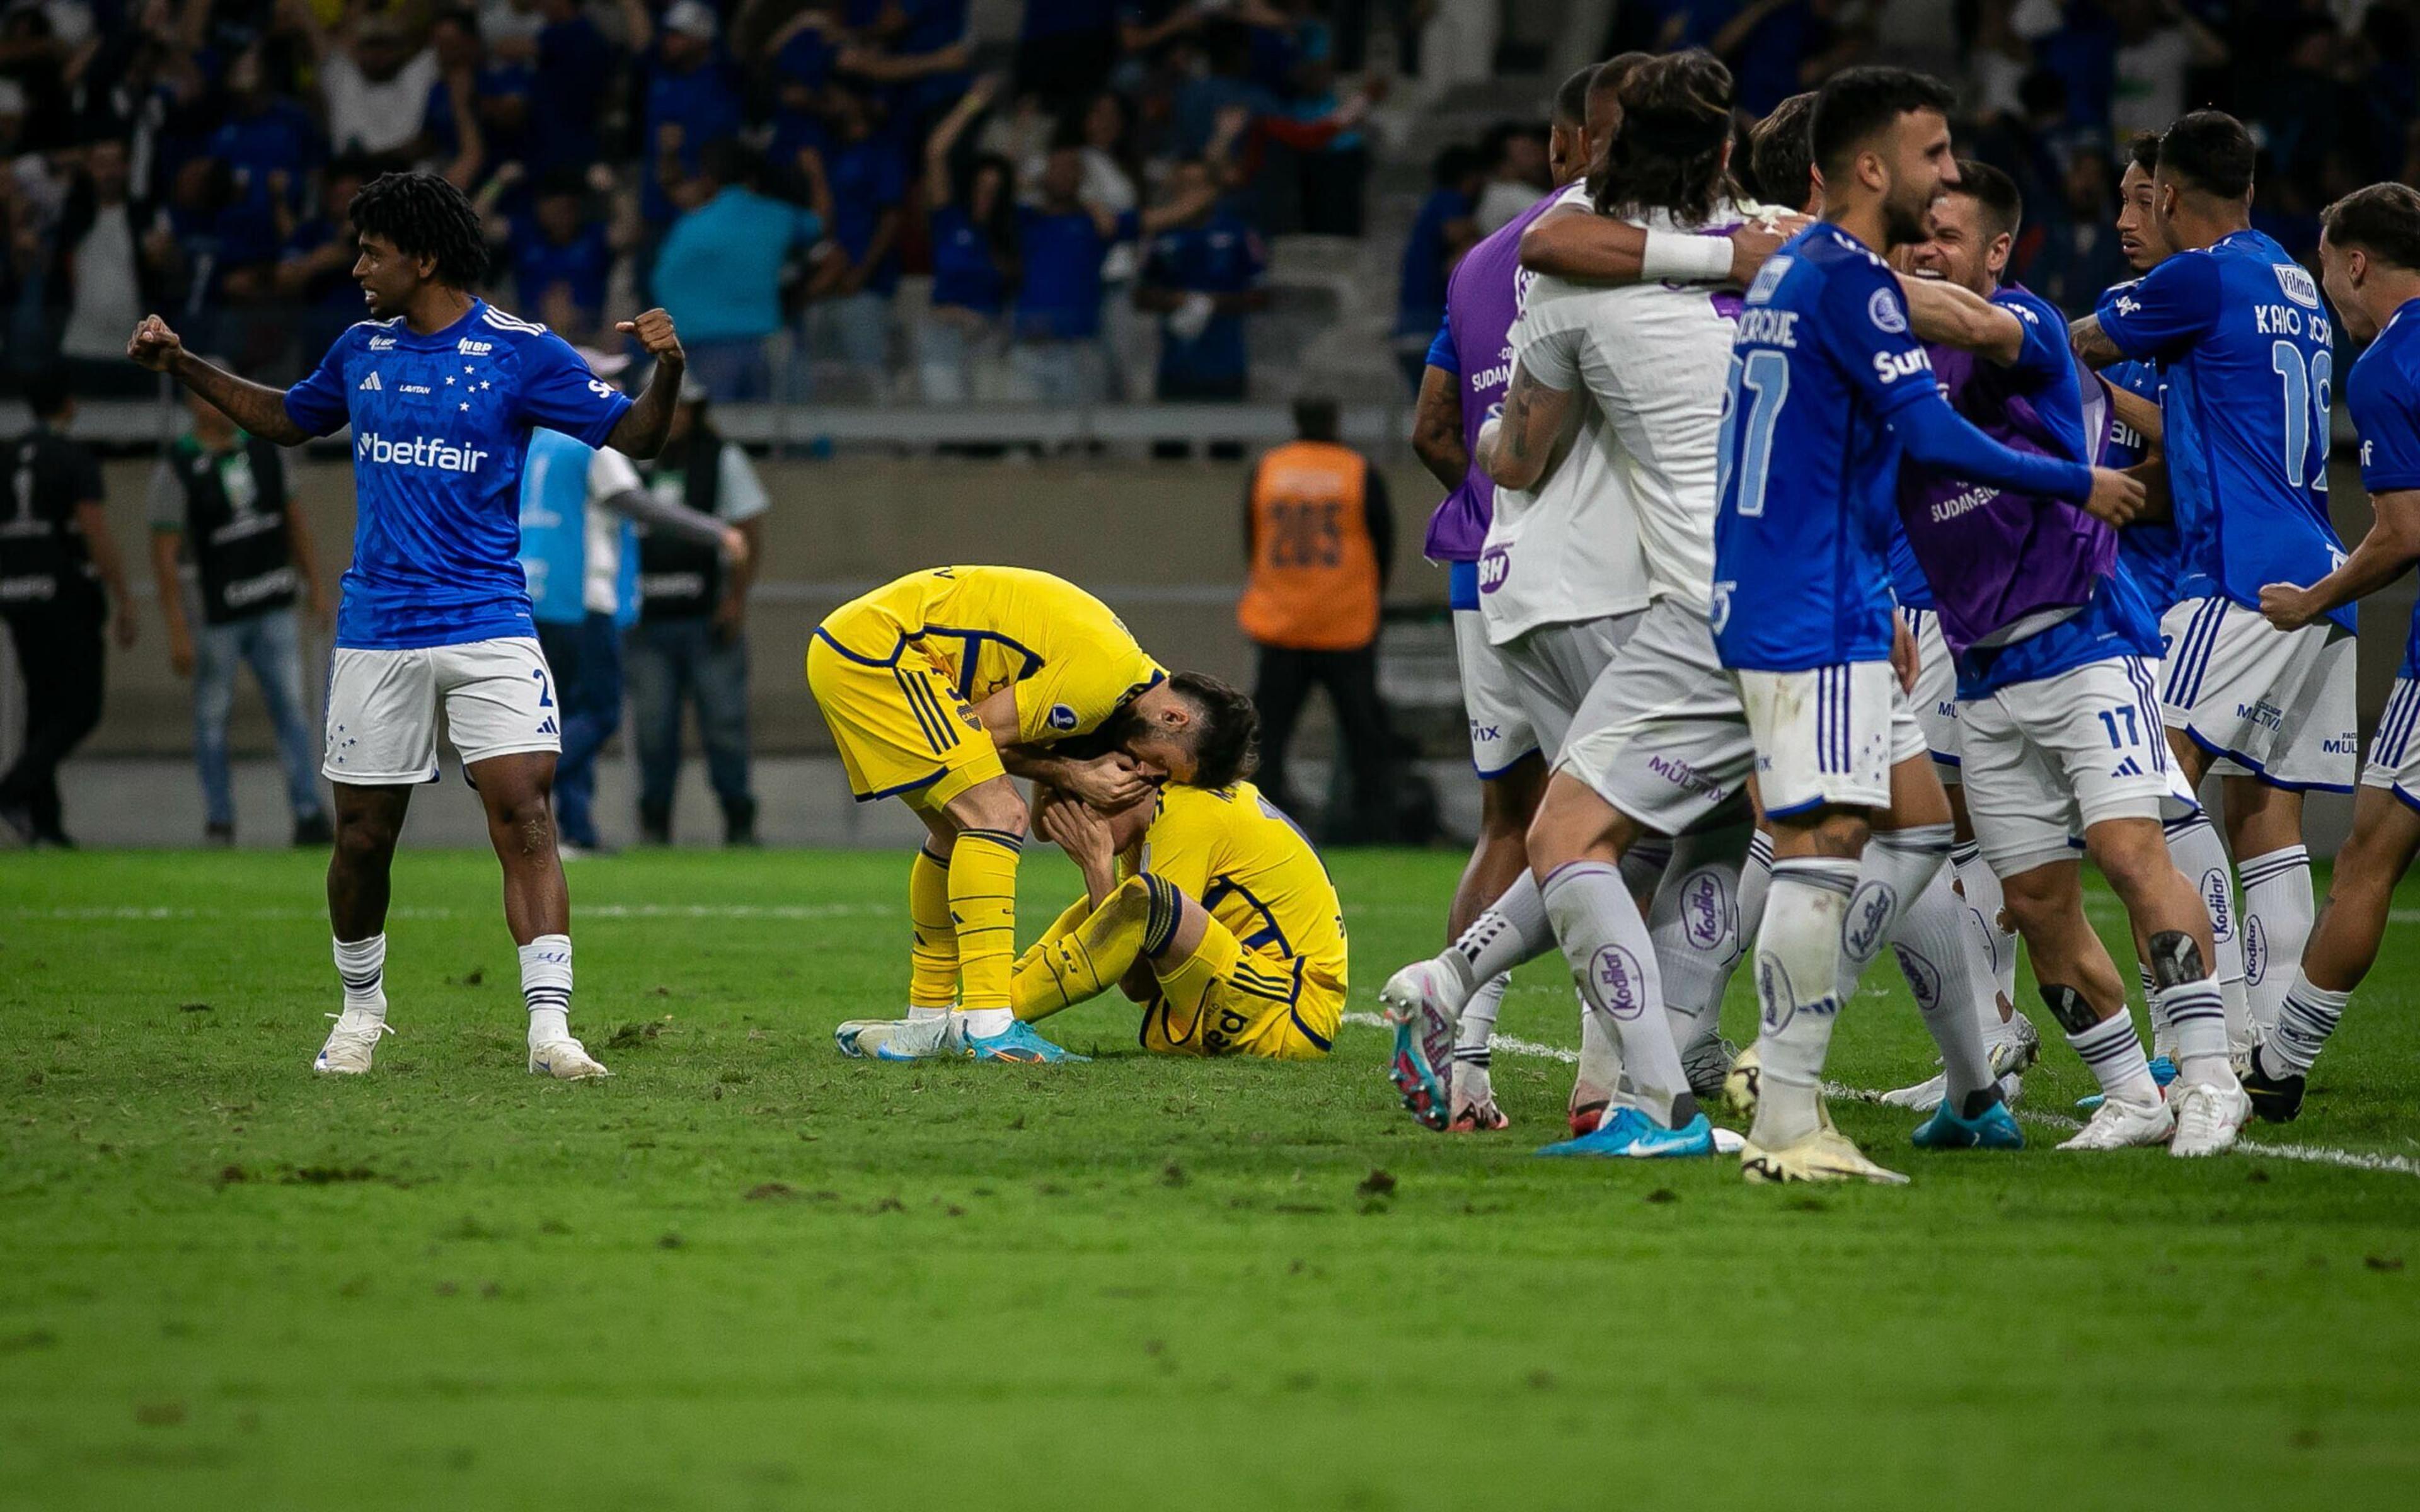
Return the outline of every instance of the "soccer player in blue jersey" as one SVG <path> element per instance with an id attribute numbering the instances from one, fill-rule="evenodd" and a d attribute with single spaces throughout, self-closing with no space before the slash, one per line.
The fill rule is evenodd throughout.
<path id="1" fill-rule="evenodd" d="M 1833 1127 L 1817 1092 L 1825 1051 L 1842 999 L 1842 956 L 1869 954 L 1900 903 L 1929 883 L 1948 851 L 1949 814 L 1935 782 L 1928 805 L 1894 803 L 1893 768 L 1921 762 L 1925 750 L 1894 667 L 1910 656 L 1889 588 L 1887 552 L 1900 455 L 1976 481 L 2085 503 L 2105 517 L 2128 517 L 2141 504 L 2142 486 L 2120 473 L 2000 447 L 1957 415 L 1942 397 L 1883 252 L 1924 239 L 1928 206 L 1956 173 L 1946 116 L 1954 97 L 1941 83 L 1902 69 L 1867 68 L 1837 74 L 1818 95 L 1811 130 L 1814 160 L 1825 186 L 1824 220 L 1792 239 L 1751 285 L 1739 322 L 1724 423 L 1712 623 L 1722 662 L 1737 680 L 1756 749 L 1761 797 L 1775 832 L 1775 872 L 1756 956 L 1762 1025 L 1759 1100 L 1742 1166 L 1750 1180 L 1903 1180 L 1871 1163 Z M 1858 883 L 1873 815 L 1896 808 L 1898 846 L 1916 860 L 1893 885 Z"/>
<path id="2" fill-rule="evenodd" d="M 481 798 L 504 879 L 504 917 L 520 950 L 531 1072 L 573 1080 L 608 1074 L 571 1034 L 567 1018 L 573 980 L 568 903 L 550 807 L 561 714 L 535 632 L 518 547 L 520 478 L 534 427 L 544 426 L 639 458 L 656 455 L 668 430 L 685 361 L 670 317 L 654 309 L 621 326 L 656 359 L 651 381 L 635 404 L 597 378 L 561 337 L 492 308 L 471 293 L 487 262 L 477 217 L 461 193 L 433 174 L 388 174 L 365 188 L 349 206 L 368 319 L 349 328 L 307 378 L 286 392 L 249 382 L 189 353 L 164 320 L 147 316 L 129 342 L 130 360 L 175 377 L 255 435 L 288 446 L 351 425 L 358 499 L 354 561 L 345 576 L 329 688 L 323 773 L 334 784 L 337 834 L 327 887 L 344 1007 L 314 1069 L 335 1073 L 366 1072 L 386 1021 L 382 980 L 391 860 L 413 785 L 437 779 L 436 721 L 442 705 L 454 747 Z"/>
<path id="3" fill-rule="evenodd" d="M 2308 861 L 2302 836 L 2303 793 L 2314 789 L 2350 793 L 2356 778 L 2353 615 L 2349 606 L 2295 631 L 2278 630 L 2257 611 L 2259 588 L 2272 581 L 2316 581 L 2344 559 L 2326 507 L 2333 360 L 2330 325 L 2315 279 L 2249 221 L 2256 147 L 2241 122 L 2207 110 L 2180 118 L 2163 136 L 2153 187 L 2160 220 L 2177 252 L 2139 282 L 2115 290 L 2071 332 L 2077 352 L 2096 367 L 2125 358 L 2160 361 L 2167 383 L 2163 404 L 2169 491 L 2185 554 L 2178 601 L 2164 619 L 2164 718 L 2183 772 L 2196 786 L 2217 758 L 2230 758 L 2257 779 L 2232 785 L 2227 815 L 2244 893 L 2246 982 L 2254 1038 L 2274 1022 L 2313 919 Z"/>
<path id="4" fill-rule="evenodd" d="M 1960 474 L 1903 467 L 1898 497 L 1904 541 L 1937 599 L 1939 630 L 1953 654 L 1967 804 L 1983 855 L 2003 882 L 2009 911 L 2024 937 L 2044 1002 L 2104 1091 L 2092 1121 L 2063 1148 L 2093 1150 L 2171 1142 L 2175 1155 L 2214 1155 L 2232 1144 L 2233 1127 L 2181 1131 L 2147 1062 L 2116 966 L 2086 915 L 2075 832 L 2127 909 L 2155 973 L 2153 1005 L 2175 1030 L 2192 1079 L 2231 1082 L 2222 994 L 2206 967 L 2211 951 L 2206 913 L 2164 845 L 2163 818 L 2197 807 L 2174 772 L 2155 702 L 2159 618 L 2120 562 L 2118 531 L 2058 500 L 1972 484 Z M 1911 317 L 1957 410 L 2011 447 L 2085 461 L 2103 434 L 2104 389 L 2072 361 L 2064 316 L 1978 255 L 1987 234 L 1995 249 L 2016 229 L 2021 208 L 2015 184 L 1987 164 L 1961 162 L 1961 182 L 1933 205 L 1934 240 L 1916 250 L 1916 265 L 1940 275 L 1906 284 Z"/>
<path id="5" fill-rule="evenodd" d="M 2220 983 L 2231 1045 L 2249 1046 L 2251 1026 L 2232 861 L 2208 811 L 2199 810 L 2168 819 L 2165 831 L 2172 857 L 2200 895 L 2211 920 L 2214 972 Z M 2105 465 L 2128 469 L 2157 458 L 2164 429 L 2159 406 L 2164 383 L 2157 362 L 2128 361 L 2112 363 L 2100 374 L 2110 395 L 2110 423 L 2101 459 Z M 2146 131 L 2131 140 L 2116 223 L 2121 251 L 2137 274 L 2147 273 L 2175 254 L 2157 211 L 2154 181 L 2161 137 Z M 2183 545 L 2168 510 L 2149 511 L 2119 532 L 2119 557 L 2156 612 L 2164 618 L 2179 599 Z M 2161 1010 L 2152 967 L 2137 963 L 2143 995 L 2149 1008 L 2153 1035 L 2152 1075 L 2164 1087 L 2176 1077 L 2172 1035 Z M 2259 795 L 2249 771 L 2230 757 L 2213 761 L 2211 771 L 2221 777 L 2224 811 L 2230 814 L 2257 810 Z"/>
<path id="6" fill-rule="evenodd" d="M 2281 633 L 2295 633 L 2388 584 L 2420 561 L 2420 192 L 2387 182 L 2354 192 L 2324 212 L 2320 254 L 2325 292 L 2354 338 L 2376 337 L 2347 376 L 2346 393 L 2361 443 L 2360 463 L 2376 521 L 2350 556 L 2314 583 L 2273 582 L 2260 589 L 2261 610 Z M 2416 613 L 2395 684 L 2368 751 L 2348 841 L 2336 856 L 2328 901 L 2313 928 L 2273 1030 L 2255 1050 L 2245 1085 L 2261 1118 L 2285 1122 L 2299 1114 L 2306 1075 L 2379 952 L 2395 887 L 2420 851 L 2420 614 Z"/>

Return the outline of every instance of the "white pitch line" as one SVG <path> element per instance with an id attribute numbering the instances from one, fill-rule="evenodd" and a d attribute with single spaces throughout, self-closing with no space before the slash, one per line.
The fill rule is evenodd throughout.
<path id="1" fill-rule="evenodd" d="M 848 903 L 792 905 L 764 904 L 575 904 L 573 920 L 654 918 L 685 919 L 720 918 L 793 920 L 891 916 L 899 911 L 890 905 Z M 16 908 L 9 917 L 28 920 L 137 922 L 210 920 L 281 921 L 325 920 L 325 909 L 267 908 L 226 910 L 207 908 L 123 906 Z M 495 916 L 494 908 L 458 909 L 443 906 L 391 907 L 389 918 L 411 920 L 488 919 Z"/>
<path id="2" fill-rule="evenodd" d="M 2249 1153 L 2294 1162 L 2420 1177 L 2420 1160 L 2394 1154 L 2348 1150 L 2335 1148 L 2283 1144 L 2239 1138 L 2237 1149 Z M 1576 1064 L 1577 1051 L 1499 1034 L 1491 1039 L 1492 1049 L 1507 1054 Z M 2083 1127 L 2079 1120 L 2058 1114 L 2021 1109 L 2016 1114 L 2023 1121 L 2071 1133 Z M 1826 1082 L 1825 1094 L 1868 1102 L 1878 1102 L 1881 1092 Z M 1380 1014 L 1368 1012 L 1349 1012 L 1342 1016 L 1345 1024 L 1388 1030 L 1394 1027 Z"/>

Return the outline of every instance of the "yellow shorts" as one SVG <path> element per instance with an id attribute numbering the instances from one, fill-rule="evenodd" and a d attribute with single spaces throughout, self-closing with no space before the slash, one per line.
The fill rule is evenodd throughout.
<path id="1" fill-rule="evenodd" d="M 996 748 L 970 707 L 954 691 L 948 670 L 917 645 L 902 641 L 880 659 L 843 646 L 820 627 L 811 640 L 806 657 L 806 679 L 838 748 L 852 792 L 860 802 L 897 795 L 919 807 L 938 809 L 983 781 L 1006 776 Z"/>
<path id="2" fill-rule="evenodd" d="M 1231 931 L 1212 918 L 1201 946 L 1186 963 L 1158 979 L 1159 991 L 1144 1009 L 1140 1042 L 1155 1054 L 1206 1057 L 1250 1056 L 1271 1058 L 1318 1058 L 1326 1055 L 1341 1023 L 1342 994 L 1303 978 L 1300 961 L 1243 949 Z"/>

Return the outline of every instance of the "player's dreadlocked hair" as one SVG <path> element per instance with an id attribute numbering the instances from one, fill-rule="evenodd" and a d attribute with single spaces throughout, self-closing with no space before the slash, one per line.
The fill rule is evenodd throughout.
<path id="1" fill-rule="evenodd" d="M 1170 689 L 1187 700 L 1198 715 L 1194 737 L 1194 755 L 1197 770 L 1192 785 L 1206 789 L 1224 788 L 1251 776 L 1257 768 L 1260 718 L 1250 698 L 1224 681 L 1202 672 L 1183 671 L 1170 678 Z"/>
<path id="2" fill-rule="evenodd" d="M 487 272 L 488 254 L 478 217 L 464 193 L 445 178 L 427 172 L 391 172 L 375 178 L 360 191 L 349 206 L 349 218 L 358 236 L 380 235 L 408 256 L 433 256 L 437 262 L 436 279 L 451 287 L 473 288 Z"/>
<path id="3" fill-rule="evenodd" d="M 1716 201 L 1736 193 L 1725 165 L 1725 148 L 1730 136 L 1732 80 L 1730 70 L 1709 52 L 1694 50 L 1655 58 L 1634 69 L 1620 84 L 1621 125 L 1590 177 L 1590 196 L 1599 212 L 1626 218 L 1663 208 L 1683 225 L 1701 224 L 1711 217 Z"/>

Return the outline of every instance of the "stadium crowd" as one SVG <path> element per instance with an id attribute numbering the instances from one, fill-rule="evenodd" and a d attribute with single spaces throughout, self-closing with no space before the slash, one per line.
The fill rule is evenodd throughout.
<path id="1" fill-rule="evenodd" d="M 1264 239 L 1292 231 L 1361 235 L 1379 85 L 1349 85 L 1373 26 L 1401 25 L 1400 63 L 1419 66 L 1412 22 L 1452 8 L 1332 0 L 1028 0 L 1007 72 L 979 75 L 966 0 L 13 0 L 0 11 L 0 302 L 9 382 L 63 358 L 86 394 L 142 389 L 118 357 L 131 320 L 156 307 L 249 370 L 290 378 L 359 313 L 342 206 L 366 176 L 407 163 L 436 168 L 477 197 L 493 247 L 491 291 L 579 341 L 653 301 L 675 316 L 715 399 L 1240 398 L 1249 381 L 1248 316 L 1266 303 Z M 2416 69 L 2412 8 L 2403 0 L 1960 0 L 1953 11 L 1977 155 L 2009 171 L 2035 208 L 2016 271 L 2056 302 L 2080 310 L 2123 269 L 2108 224 L 2118 152 L 2130 133 L 2209 102 L 2252 121 L 2264 147 L 2262 227 L 2306 256 L 2319 207 L 2356 183 L 2412 176 Z M 1876 0 L 1654 0 L 1613 7 L 1608 48 L 1707 46 L 1736 69 L 1742 122 L 1876 50 Z M 1414 371 L 1457 253 L 1544 192 L 1544 125 L 1512 122 L 1441 153 L 1404 255 L 1398 330 Z"/>
<path id="2" fill-rule="evenodd" d="M 122 363 L 123 331 L 147 309 L 174 311 L 195 339 L 262 373 L 291 377 L 361 312 L 343 207 L 365 179 L 395 166 L 428 166 L 474 194 L 492 245 L 492 289 L 577 341 L 651 301 L 674 314 L 716 399 L 769 397 L 777 336 L 790 332 L 809 357 L 787 392 L 888 395 L 892 372 L 911 372 L 927 398 L 963 400 L 970 370 L 1016 374 L 1030 397 L 1239 395 L 1245 369 L 1241 316 L 1258 302 L 1264 230 L 1357 232 L 1365 148 L 1354 126 L 1367 101 L 1339 98 L 1330 25 L 1310 0 L 1170 5 L 1034 1 L 1025 8 L 1011 82 L 979 78 L 971 69 L 967 0 L 487 1 L 476 8 L 328 0 L 39 0 L 8 6 L 0 43 L 0 212 L 10 253 L 0 277 L 16 374 L 64 359 L 95 393 L 143 381 Z M 930 308 L 908 329 L 895 296 L 907 270 L 932 274 Z M 1135 368 L 1142 322 L 1161 327 L 1156 377 Z"/>

